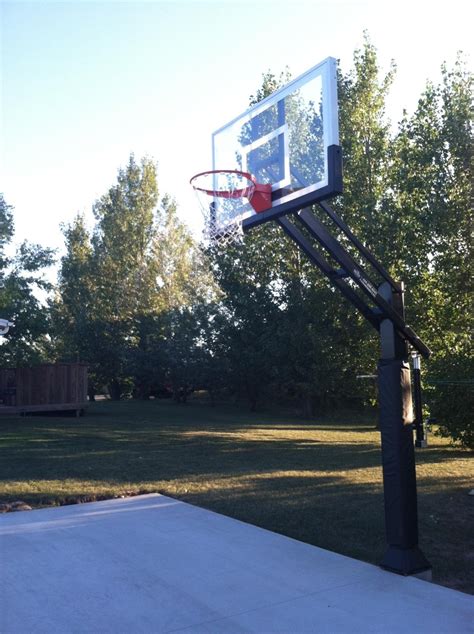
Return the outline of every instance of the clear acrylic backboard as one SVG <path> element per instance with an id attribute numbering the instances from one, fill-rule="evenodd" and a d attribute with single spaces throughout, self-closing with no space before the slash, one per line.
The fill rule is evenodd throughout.
<path id="1" fill-rule="evenodd" d="M 333 57 L 323 61 L 258 103 L 217 130 L 212 136 L 213 170 L 238 170 L 252 174 L 258 183 L 271 184 L 271 208 L 260 215 L 269 219 L 331 196 L 342 191 L 342 174 L 338 128 L 337 83 L 337 62 Z M 225 200 L 216 198 L 214 204 L 216 222 L 219 227 L 221 214 L 222 224 L 229 223 L 228 210 L 224 213 Z M 257 214 L 248 202 L 239 208 L 238 222 Z"/>

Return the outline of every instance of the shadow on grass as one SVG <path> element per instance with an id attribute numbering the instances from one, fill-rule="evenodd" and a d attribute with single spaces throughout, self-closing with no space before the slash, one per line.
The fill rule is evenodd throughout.
<path id="1" fill-rule="evenodd" d="M 259 416 L 250 416 L 228 408 L 222 412 L 216 408 L 184 407 L 159 402 L 93 403 L 89 416 L 81 419 L 57 418 L 29 418 L 0 420 L 2 435 L 0 447 L 0 478 L 35 480 L 42 479 L 72 478 L 123 481 L 145 481 L 177 478 L 191 475 L 213 477 L 228 473 L 254 471 L 256 464 L 263 473 L 269 469 L 290 470 L 350 470 L 381 467 L 381 454 L 378 434 L 370 427 L 343 427 L 339 424 L 302 425 L 301 421 L 261 420 Z M 424 464 L 440 462 L 467 455 L 463 451 L 432 447 L 418 453 L 417 460 Z M 369 442 L 358 439 L 362 432 L 369 432 Z"/>
<path id="2" fill-rule="evenodd" d="M 375 563 L 379 561 L 384 549 L 384 527 L 380 437 L 371 426 L 348 427 L 339 423 L 310 424 L 274 417 L 270 420 L 226 410 L 151 402 L 145 403 L 97 404 L 84 419 L 30 418 L 0 420 L 0 501 L 15 501 L 21 490 L 21 499 L 32 505 L 60 504 L 109 498 L 118 495 L 157 491 L 327 549 Z M 433 470 L 426 479 L 419 478 L 420 542 L 425 553 L 439 571 L 434 574 L 440 582 L 473 592 L 472 563 L 467 551 L 473 523 L 472 501 L 465 490 L 468 475 L 439 477 Z M 425 466 L 470 457 L 466 451 L 434 446 L 417 453 L 417 461 Z"/>
<path id="3" fill-rule="evenodd" d="M 43 429 L 34 431 L 33 437 L 23 438 L 16 435 L 9 439 L 4 433 L 0 456 L 0 479 L 7 478 L 33 480 L 39 479 L 76 478 L 112 479 L 116 481 L 172 479 L 186 475 L 204 475 L 210 478 L 228 473 L 252 471 L 256 468 L 264 472 L 269 470 L 333 470 L 339 468 L 348 470 L 380 466 L 380 450 L 369 444 L 342 444 L 332 445 L 324 442 L 296 441 L 278 439 L 254 440 L 249 441 L 227 437 L 216 432 L 204 437 L 184 437 L 179 431 L 157 430 L 147 433 L 132 432 L 128 434 L 117 430 L 78 433 L 74 431 Z"/>

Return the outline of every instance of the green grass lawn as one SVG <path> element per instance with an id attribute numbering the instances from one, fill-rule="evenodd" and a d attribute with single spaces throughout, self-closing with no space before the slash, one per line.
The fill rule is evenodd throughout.
<path id="1" fill-rule="evenodd" d="M 248 413 L 236 407 L 208 407 L 200 404 L 180 405 L 164 401 L 114 403 L 102 402 L 92 404 L 84 418 L 44 417 L 0 418 L 0 504 L 21 500 L 34 507 L 100 499 L 143 492 L 160 492 L 318 546 L 377 564 L 384 551 L 383 498 L 379 433 L 373 428 L 373 422 L 351 424 L 351 420 L 311 422 L 299 419 Z M 474 486 L 472 454 L 449 446 L 446 440 L 431 436 L 430 447 L 417 452 L 419 505 L 420 546 L 433 565 L 434 581 L 474 594 L 474 552 L 473 547 L 474 497 L 467 494 Z"/>

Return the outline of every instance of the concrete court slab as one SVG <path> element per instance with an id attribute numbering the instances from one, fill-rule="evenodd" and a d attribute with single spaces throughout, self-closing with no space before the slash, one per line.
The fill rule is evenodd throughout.
<path id="1" fill-rule="evenodd" d="M 241 633 L 316 632 L 439 633 L 460 634 L 474 631 L 474 600 L 471 596 L 413 578 L 405 578 L 383 571 L 378 568 L 161 495 L 151 494 L 131 498 L 0 515 L 0 634 L 47 633 L 151 633 L 172 632 Z"/>

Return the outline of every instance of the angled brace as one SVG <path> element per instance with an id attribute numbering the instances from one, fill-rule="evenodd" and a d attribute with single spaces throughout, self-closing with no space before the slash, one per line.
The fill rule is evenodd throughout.
<path id="1" fill-rule="evenodd" d="M 334 211 L 327 203 L 320 201 L 318 204 L 346 236 L 350 241 L 358 250 L 361 254 L 390 285 L 395 292 L 400 292 L 402 291 L 400 283 L 396 282 L 372 254 L 360 241 L 350 229 L 347 225 Z"/>
<path id="2" fill-rule="evenodd" d="M 330 265 L 314 248 L 298 228 L 285 217 L 281 217 L 276 221 L 283 229 L 288 236 L 294 240 L 310 259 L 329 279 L 331 283 L 339 289 L 342 293 L 363 315 L 378 332 L 379 330 L 380 316 L 376 314 L 348 284 L 342 277 L 340 272 L 333 269 Z"/>
<path id="3" fill-rule="evenodd" d="M 403 338 L 410 342 L 412 346 L 416 349 L 425 357 L 430 357 L 431 351 L 405 322 L 399 314 L 379 293 L 374 283 L 334 237 L 328 231 L 318 218 L 307 208 L 301 210 L 295 214 L 295 218 L 299 220 L 316 240 L 321 244 L 348 274 L 351 278 L 382 312 L 382 317 L 390 319 Z"/>

